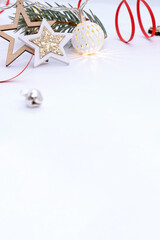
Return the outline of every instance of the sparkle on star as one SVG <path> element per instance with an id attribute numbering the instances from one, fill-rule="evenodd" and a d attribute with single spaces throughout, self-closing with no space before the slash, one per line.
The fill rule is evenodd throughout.
<path id="1" fill-rule="evenodd" d="M 49 30 L 45 27 L 44 27 L 42 32 L 41 37 L 29 40 L 33 43 L 39 47 L 40 59 L 41 59 L 49 53 L 51 52 L 55 54 L 57 54 L 63 56 L 63 54 L 59 46 L 60 42 L 64 39 L 65 35 L 52 35 Z"/>

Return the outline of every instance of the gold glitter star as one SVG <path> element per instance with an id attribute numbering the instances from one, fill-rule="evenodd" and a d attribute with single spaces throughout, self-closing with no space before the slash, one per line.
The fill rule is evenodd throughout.
<path id="1" fill-rule="evenodd" d="M 35 39 L 31 39 L 30 41 L 39 47 L 40 59 L 41 59 L 49 53 L 51 52 L 55 54 L 57 54 L 63 56 L 63 54 L 59 46 L 60 42 L 64 39 L 65 35 L 52 35 L 49 30 L 45 27 L 44 27 L 42 32 L 41 37 Z"/>
<path id="2" fill-rule="evenodd" d="M 66 55 L 64 47 L 71 39 L 73 35 L 74 34 L 68 33 L 60 33 L 54 32 L 54 31 L 45 19 L 43 19 L 38 33 L 33 35 L 21 36 L 18 38 L 24 42 L 29 46 L 34 49 L 35 49 L 34 66 L 36 67 L 44 63 L 49 59 L 52 58 L 58 61 L 60 61 L 64 63 L 69 64 L 69 61 Z"/>

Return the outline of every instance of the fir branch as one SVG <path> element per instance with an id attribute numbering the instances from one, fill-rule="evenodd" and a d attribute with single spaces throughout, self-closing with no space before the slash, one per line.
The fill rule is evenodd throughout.
<path id="1" fill-rule="evenodd" d="M 57 11 L 40 9 L 35 6 L 26 6 L 26 11 L 31 21 L 42 21 L 43 17 L 47 20 L 56 20 L 55 24 L 52 25 L 53 30 L 57 32 L 67 32 L 71 33 L 74 29 L 80 22 L 77 13 L 74 12 L 70 10 L 62 11 Z M 19 23 L 17 29 L 17 31 L 21 30 L 25 35 L 33 34 L 37 33 L 39 28 L 38 27 L 34 27 L 30 28 L 27 26 L 25 21 L 22 16 L 20 16 Z M 93 22 L 99 25 L 102 29 L 104 33 L 105 37 L 107 37 L 107 33 L 104 26 L 103 25 L 99 18 L 90 10 L 89 14 L 85 11 L 84 10 L 85 17 L 92 22 Z M 64 5 L 61 5 L 57 3 L 55 3 L 57 7 L 61 7 L 68 8 Z M 14 17 L 12 16 L 9 18 L 13 21 L 14 21 Z M 45 3 L 50 7 L 52 7 L 52 5 L 48 3 Z M 72 5 L 69 4 L 69 7 L 73 8 Z"/>

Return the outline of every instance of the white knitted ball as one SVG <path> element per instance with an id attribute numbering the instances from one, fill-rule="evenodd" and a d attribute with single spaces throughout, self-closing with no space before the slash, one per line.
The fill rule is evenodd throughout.
<path id="1" fill-rule="evenodd" d="M 100 50 L 102 48 L 104 40 L 104 33 L 100 26 L 96 24 L 89 21 L 85 21 L 85 22 L 78 24 L 76 28 L 75 28 L 73 32 L 72 43 L 73 47 L 80 53 L 87 54 L 93 54 Z"/>

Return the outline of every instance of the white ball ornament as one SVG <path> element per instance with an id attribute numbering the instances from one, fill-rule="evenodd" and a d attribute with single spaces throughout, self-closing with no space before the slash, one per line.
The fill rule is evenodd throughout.
<path id="1" fill-rule="evenodd" d="M 85 21 L 85 22 L 78 24 L 76 28 L 75 28 L 73 32 L 72 43 L 73 47 L 80 53 L 85 54 L 94 54 L 100 50 L 102 48 L 104 40 L 104 33 L 100 26 L 94 23 L 89 21 Z"/>

